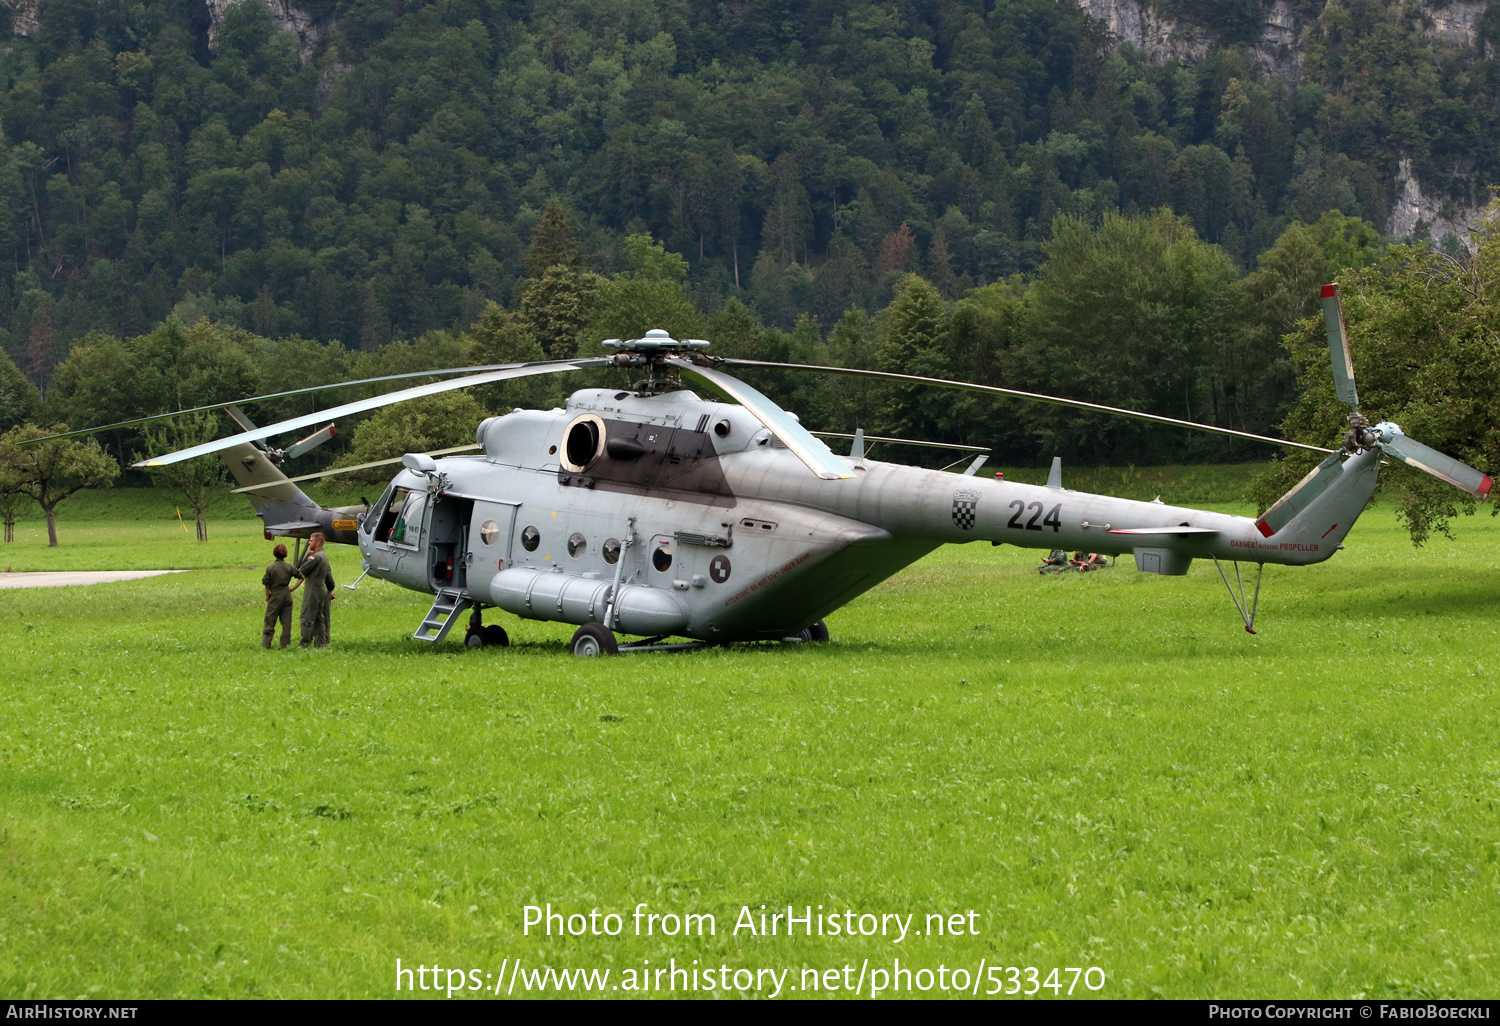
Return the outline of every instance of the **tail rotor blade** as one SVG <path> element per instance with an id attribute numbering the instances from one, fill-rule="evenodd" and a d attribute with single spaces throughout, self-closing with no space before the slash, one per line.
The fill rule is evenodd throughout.
<path id="1" fill-rule="evenodd" d="M 300 440 L 286 450 L 285 458 L 294 459 L 337 436 L 335 425 L 329 424 L 320 430 Z"/>
<path id="2" fill-rule="evenodd" d="M 224 407 L 224 411 L 234 422 L 240 426 L 242 430 L 249 431 L 255 430 L 256 426 L 238 405 L 234 404 L 230 404 Z"/>
<path id="3" fill-rule="evenodd" d="M 1340 452 L 1328 457 L 1284 495 L 1261 517 L 1256 521 L 1256 527 L 1265 538 L 1273 536 L 1328 489 L 1343 473 Z"/>
<path id="4" fill-rule="evenodd" d="M 1359 405 L 1338 284 L 1332 283 L 1323 286 L 1321 294 L 1328 342 L 1331 358 L 1336 393 L 1339 399 L 1347 404 L 1357 413 Z"/>
<path id="5" fill-rule="evenodd" d="M 1491 477 L 1403 434 L 1393 434 L 1382 425 L 1382 441 L 1378 444 L 1382 450 L 1412 466 L 1481 498 L 1485 498 L 1490 494 L 1493 483 Z"/>

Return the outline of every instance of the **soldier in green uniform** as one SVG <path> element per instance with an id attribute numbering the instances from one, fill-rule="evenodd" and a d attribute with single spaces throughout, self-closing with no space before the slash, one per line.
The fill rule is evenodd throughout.
<path id="1" fill-rule="evenodd" d="M 317 622 L 317 629 L 315 635 L 315 641 L 327 646 L 330 639 L 332 603 L 337 596 L 336 584 L 331 572 L 331 564 L 330 571 L 326 579 L 328 591 L 328 598 Z"/>
<path id="2" fill-rule="evenodd" d="M 295 591 L 300 584 L 306 583 L 300 616 L 301 630 L 300 647 L 305 648 L 312 644 L 317 648 L 328 644 L 327 619 L 332 578 L 328 557 L 324 551 L 324 534 L 316 531 L 309 539 L 308 553 L 298 568 L 293 570 L 293 575 L 300 580 L 290 587 Z"/>
<path id="3" fill-rule="evenodd" d="M 281 649 L 290 645 L 293 604 L 289 586 L 293 573 L 292 567 L 286 562 L 287 550 L 284 544 L 277 544 L 273 550 L 274 562 L 268 566 L 263 577 L 266 601 L 266 608 L 262 642 L 264 648 L 271 649 L 278 619 L 281 627 Z"/>

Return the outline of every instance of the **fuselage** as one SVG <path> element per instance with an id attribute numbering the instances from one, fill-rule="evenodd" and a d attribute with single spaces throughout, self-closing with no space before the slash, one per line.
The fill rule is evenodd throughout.
<path id="1" fill-rule="evenodd" d="M 438 460 L 430 473 L 404 469 L 360 525 L 359 544 L 370 574 L 419 591 L 452 590 L 525 617 L 583 623 L 612 617 L 621 632 L 724 640 L 782 637 L 802 629 L 942 544 L 987 541 L 1030 547 L 1134 555 L 1141 570 L 1176 575 L 1195 557 L 1302 565 L 1328 559 L 1352 523 L 1343 504 L 1323 537 L 1311 537 L 1311 510 L 1268 539 L 1251 518 L 845 457 L 854 477 L 833 482 L 817 478 L 743 407 L 701 400 L 688 391 L 643 397 L 627 391 L 592 389 L 573 394 L 564 410 L 515 412 L 483 422 L 475 435 L 485 454 Z"/>

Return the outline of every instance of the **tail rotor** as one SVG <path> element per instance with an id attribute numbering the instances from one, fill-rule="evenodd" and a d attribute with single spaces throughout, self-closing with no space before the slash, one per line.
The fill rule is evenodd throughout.
<path id="1" fill-rule="evenodd" d="M 1407 436 L 1398 425 L 1390 422 L 1371 423 L 1360 411 L 1338 284 L 1333 283 L 1322 286 L 1322 300 L 1336 393 L 1339 399 L 1350 406 L 1349 429 L 1343 438 L 1343 452 L 1350 454 L 1363 450 L 1376 449 L 1482 499 L 1488 496 L 1494 484 L 1489 476 Z"/>

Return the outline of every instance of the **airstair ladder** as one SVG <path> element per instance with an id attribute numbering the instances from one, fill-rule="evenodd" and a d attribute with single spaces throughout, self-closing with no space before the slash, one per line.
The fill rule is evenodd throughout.
<path id="1" fill-rule="evenodd" d="M 443 641 L 449 631 L 458 621 L 462 612 L 472 605 L 472 600 L 462 592 L 439 589 L 433 604 L 413 637 L 417 639 L 437 643 Z"/>

